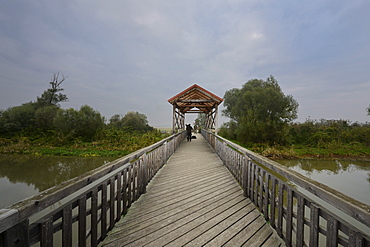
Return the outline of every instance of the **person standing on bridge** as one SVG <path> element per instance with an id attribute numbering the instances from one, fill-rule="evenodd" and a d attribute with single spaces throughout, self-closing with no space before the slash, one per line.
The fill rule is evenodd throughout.
<path id="1" fill-rule="evenodd" d="M 186 125 L 187 137 L 187 141 L 191 141 L 192 135 L 192 129 L 193 129 L 190 124 L 188 124 Z"/>

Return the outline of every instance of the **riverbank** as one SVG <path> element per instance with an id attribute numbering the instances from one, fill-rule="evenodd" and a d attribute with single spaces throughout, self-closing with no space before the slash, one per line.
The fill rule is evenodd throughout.
<path id="1" fill-rule="evenodd" d="M 340 145 L 328 145 L 325 147 L 313 147 L 301 145 L 292 145 L 288 147 L 284 146 L 273 146 L 259 145 L 255 144 L 247 148 L 266 157 L 273 159 L 330 159 L 353 160 L 359 160 L 370 161 L 370 148 L 360 144 Z"/>
<path id="2" fill-rule="evenodd" d="M 24 154 L 37 155 L 60 156 L 95 157 L 120 157 L 152 144 L 164 138 L 162 135 L 142 135 L 138 136 L 132 136 L 129 138 L 124 138 L 115 142 L 104 140 L 93 142 L 76 142 L 64 145 L 53 145 L 49 143 L 34 141 L 24 137 L 13 141 L 4 138 L 0 138 L 0 153 L 5 154 Z M 330 159 L 353 160 L 363 160 L 370 161 L 370 148 L 358 143 L 347 145 L 328 145 L 324 147 L 313 147 L 300 145 L 282 146 L 269 146 L 262 144 L 252 144 L 248 146 L 242 145 L 245 147 L 268 158 L 275 159 Z"/>
<path id="3" fill-rule="evenodd" d="M 142 134 L 130 134 L 126 136 L 119 136 L 114 138 L 102 139 L 92 142 L 84 142 L 76 140 L 70 143 L 61 144 L 57 145 L 53 142 L 42 139 L 33 139 L 25 137 L 22 137 L 11 140 L 10 139 L 0 138 L 0 154 L 20 154 L 37 155 L 60 156 L 94 157 L 120 157 L 128 154 L 157 142 L 168 136 L 169 135 L 164 135 L 159 132 L 150 132 Z"/>

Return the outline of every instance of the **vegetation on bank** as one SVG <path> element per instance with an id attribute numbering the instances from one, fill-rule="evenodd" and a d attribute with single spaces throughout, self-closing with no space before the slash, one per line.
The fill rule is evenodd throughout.
<path id="1" fill-rule="evenodd" d="M 291 95 L 285 95 L 282 91 L 277 81 L 274 77 L 270 76 L 267 80 L 263 80 L 253 79 L 244 84 L 240 90 L 235 88 L 226 92 L 224 98 L 225 109 L 222 114 L 232 119 L 230 121 L 222 125 L 220 129 L 219 134 L 227 139 L 232 140 L 240 145 L 270 158 L 333 158 L 337 157 L 346 158 L 353 158 L 370 159 L 370 123 L 353 123 L 348 120 L 325 120 L 327 119 L 313 120 L 309 119 L 302 123 L 292 122 L 297 118 L 298 104 Z M 370 115 L 370 105 L 366 110 L 368 115 Z"/>
<path id="2" fill-rule="evenodd" d="M 87 105 L 82 106 L 78 109 L 62 109 L 59 104 L 68 100 L 61 85 L 67 77 L 60 78 L 59 73 L 55 73 L 52 77 L 48 88 L 35 100 L 0 111 L 0 153 L 15 154 L 88 156 L 122 156 L 154 143 L 166 137 L 159 131 L 148 125 L 147 117 L 139 112 L 129 111 L 124 115 L 116 114 L 107 120 L 97 111 Z M 313 120 L 309 119 L 303 123 L 292 122 L 297 117 L 298 103 L 291 95 L 284 95 L 275 77 L 271 76 L 265 80 L 253 79 L 244 84 L 241 89 L 231 89 L 226 92 L 224 98 L 225 109 L 222 113 L 232 120 L 222 125 L 219 132 L 220 135 L 262 155 L 272 158 L 326 158 L 341 157 L 370 159 L 370 123 L 353 123 L 348 120 Z M 200 114 L 196 120 L 196 126 L 204 126 L 207 120 L 205 114 Z M 366 111 L 370 116 L 370 104 Z"/>
<path id="3" fill-rule="evenodd" d="M 148 124 L 147 116 L 138 112 L 130 111 L 123 116 L 117 113 L 107 121 L 99 112 L 87 105 L 82 106 L 77 110 L 72 108 L 68 109 L 61 109 L 60 103 L 68 100 L 68 97 L 62 93 L 64 89 L 60 87 L 67 77 L 60 77 L 58 72 L 52 76 L 49 88 L 43 92 L 43 94 L 34 101 L 28 102 L 18 106 L 11 107 L 5 110 L 0 110 L 0 153 L 15 154 L 52 155 L 85 156 L 122 156 L 157 142 L 165 137 L 159 130 L 156 130 Z"/>
<path id="4" fill-rule="evenodd" d="M 149 131 L 144 133 L 133 131 L 127 131 L 116 129 L 104 129 L 99 132 L 94 140 L 96 140 L 87 142 L 77 138 L 72 141 L 58 144 L 55 139 L 49 137 L 47 138 L 23 137 L 15 137 L 10 139 L 0 138 L 0 153 L 7 154 L 21 154 L 44 155 L 67 156 L 81 156 L 86 157 L 91 156 L 114 157 L 123 156 L 142 148 L 148 146 L 161 140 L 166 136 L 157 130 Z"/>
<path id="5" fill-rule="evenodd" d="M 286 146 L 276 145 L 272 146 L 264 144 L 253 144 L 247 145 L 238 143 L 252 151 L 260 154 L 266 157 L 273 159 L 316 159 L 320 158 L 329 159 L 337 159 L 360 160 L 370 160 L 370 147 L 368 146 L 356 144 L 328 144 L 326 148 L 321 148 L 303 145 L 294 145 Z"/>

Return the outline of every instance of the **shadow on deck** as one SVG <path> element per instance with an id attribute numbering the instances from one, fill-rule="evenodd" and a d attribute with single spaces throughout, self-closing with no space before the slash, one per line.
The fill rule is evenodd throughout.
<path id="1" fill-rule="evenodd" d="M 241 188 L 216 154 L 210 147 L 204 138 L 199 134 L 191 142 L 183 141 L 180 146 L 164 166 L 147 186 L 147 193 L 141 196 L 130 208 L 128 212 L 116 225 L 100 246 L 162 246 L 166 245 L 173 246 L 285 246 L 284 242 L 275 232 L 265 220 L 250 199 L 244 197 Z"/>

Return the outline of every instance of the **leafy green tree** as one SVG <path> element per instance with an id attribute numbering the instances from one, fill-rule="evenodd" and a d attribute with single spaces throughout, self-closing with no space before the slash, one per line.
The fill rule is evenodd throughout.
<path id="1" fill-rule="evenodd" d="M 146 115 L 144 114 L 138 113 L 140 112 L 129 111 L 122 117 L 121 115 L 117 114 L 113 115 L 109 120 L 109 122 L 108 127 L 113 128 L 131 131 L 136 131 L 143 132 L 152 131 L 153 129 L 154 128 L 148 125 L 148 121 Z"/>
<path id="2" fill-rule="evenodd" d="M 128 129 L 141 132 L 144 132 L 153 130 L 153 129 L 148 123 L 147 116 L 144 114 L 139 113 L 139 112 L 130 111 L 125 114 L 125 115 L 121 120 L 121 126 Z"/>
<path id="3" fill-rule="evenodd" d="M 2 132 L 8 137 L 13 135 L 14 133 L 27 130 L 28 131 L 32 130 L 34 121 L 34 116 L 36 109 L 35 105 L 31 102 L 25 103 L 20 106 L 11 107 L 6 110 L 2 112 L 0 121 Z"/>
<path id="4" fill-rule="evenodd" d="M 54 129 L 54 119 L 56 116 L 59 109 L 60 108 L 54 105 L 49 105 L 51 106 L 47 106 L 40 108 L 38 108 L 35 112 L 34 119 L 34 123 L 35 127 L 37 130 L 45 133 L 46 132 Z"/>
<path id="5" fill-rule="evenodd" d="M 266 81 L 257 79 L 253 79 L 244 84 L 240 90 L 236 88 L 226 91 L 224 98 L 224 107 L 223 114 L 236 122 L 229 126 L 236 126 L 235 133 L 238 141 L 245 143 L 249 142 L 266 143 L 274 144 L 275 143 L 283 144 L 287 142 L 287 137 L 288 123 L 297 118 L 298 102 L 290 95 L 285 95 L 282 91 L 276 79 L 271 75 Z"/>
<path id="6" fill-rule="evenodd" d="M 207 119 L 207 115 L 204 113 L 199 113 L 197 118 L 195 120 L 195 125 L 198 125 L 196 126 L 204 128 L 206 127 Z"/>
<path id="7" fill-rule="evenodd" d="M 367 109 L 367 115 L 370 115 L 370 104 L 369 107 L 367 107 L 366 111 Z"/>
<path id="8" fill-rule="evenodd" d="M 110 127 L 114 127 L 118 129 L 121 129 L 122 127 L 122 120 L 121 122 L 122 116 L 120 114 L 116 114 L 112 116 L 109 120 L 109 125 Z"/>
<path id="9" fill-rule="evenodd" d="M 68 100 L 68 98 L 66 94 L 60 93 L 65 89 L 61 88 L 61 84 L 65 81 L 67 77 L 63 76 L 60 80 L 59 75 L 59 71 L 58 73 L 54 73 L 49 84 L 50 84 L 50 88 L 44 91 L 42 95 L 39 97 L 37 97 L 37 103 L 40 107 L 51 106 L 51 105 L 58 106 L 60 102 L 64 102 Z"/>
<path id="10" fill-rule="evenodd" d="M 80 108 L 80 110 L 78 111 L 71 108 L 66 110 L 60 109 L 54 119 L 55 130 L 61 135 L 60 138 L 63 141 L 69 141 L 78 138 L 80 138 L 85 141 L 91 141 L 100 130 L 104 128 L 104 119 L 99 112 L 96 111 L 89 106 L 85 105 Z"/>

